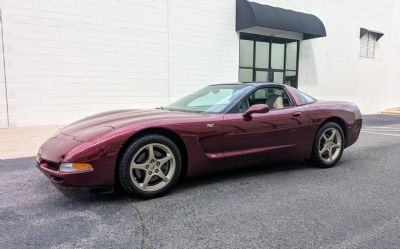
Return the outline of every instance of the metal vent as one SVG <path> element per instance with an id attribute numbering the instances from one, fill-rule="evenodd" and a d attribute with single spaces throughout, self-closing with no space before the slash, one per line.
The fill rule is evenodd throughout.
<path id="1" fill-rule="evenodd" d="M 378 40 L 378 36 L 377 33 L 369 31 L 367 31 L 363 33 L 360 38 L 360 57 L 371 58 L 375 58 L 375 53 L 376 41 Z"/>

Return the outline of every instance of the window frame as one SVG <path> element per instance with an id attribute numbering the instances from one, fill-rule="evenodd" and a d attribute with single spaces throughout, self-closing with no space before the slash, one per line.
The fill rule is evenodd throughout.
<path id="1" fill-rule="evenodd" d="M 294 99 L 292 97 L 283 85 L 282 86 L 278 85 L 274 85 L 270 86 L 262 85 L 263 86 L 258 86 L 251 90 L 234 105 L 232 107 L 228 112 L 227 110 L 227 114 L 240 114 L 245 113 L 238 110 L 240 110 L 240 106 L 244 100 L 248 98 L 250 95 L 254 94 L 258 90 L 266 88 L 266 89 L 271 88 L 278 88 L 284 91 L 288 98 L 290 103 L 290 106 L 278 109 L 272 109 L 271 107 L 269 112 L 273 111 L 286 110 L 292 108 L 297 107 L 296 102 L 292 100 Z"/>
<path id="2" fill-rule="evenodd" d="M 283 73 L 283 84 L 285 84 L 286 74 L 288 72 L 293 72 L 296 74 L 295 83 L 292 87 L 296 88 L 298 87 L 299 55 L 300 48 L 300 44 L 299 40 L 267 36 L 245 33 L 240 33 L 239 42 L 242 40 L 248 40 L 253 41 L 253 53 L 252 57 L 253 63 L 252 67 L 240 66 L 239 62 L 238 75 L 239 80 L 240 78 L 240 69 L 252 70 L 252 81 L 247 82 L 247 81 L 241 83 L 257 82 L 256 75 L 257 71 L 268 72 L 268 78 L 266 82 L 270 82 L 270 80 L 273 76 L 271 75 L 275 72 L 279 72 Z M 261 42 L 265 42 L 269 44 L 268 63 L 268 68 L 256 68 L 256 56 L 257 50 L 256 41 Z M 284 53 L 283 69 L 276 69 L 272 68 L 271 61 L 272 43 L 277 43 L 284 44 Z M 296 56 L 296 70 L 291 69 L 287 69 L 287 43 L 291 43 L 295 41 L 297 45 Z M 239 56 L 240 54 L 240 44 L 239 46 Z"/>

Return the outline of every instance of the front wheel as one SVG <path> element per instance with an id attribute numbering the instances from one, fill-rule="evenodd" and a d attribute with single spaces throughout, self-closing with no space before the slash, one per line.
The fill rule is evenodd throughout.
<path id="1" fill-rule="evenodd" d="M 146 135 L 134 141 L 127 147 L 122 155 L 118 171 L 118 175 L 120 183 L 124 190 L 130 194 L 143 198 L 152 198 L 166 193 L 169 189 L 175 185 L 179 177 L 181 170 L 181 158 L 179 150 L 175 143 L 168 138 L 160 135 Z"/>
<path id="2" fill-rule="evenodd" d="M 337 123 L 329 122 L 320 128 L 316 136 L 314 141 L 312 157 L 311 159 L 314 165 L 318 167 L 326 168 L 335 166 L 340 159 L 342 155 L 344 148 L 344 136 L 343 132 L 341 128 Z"/>

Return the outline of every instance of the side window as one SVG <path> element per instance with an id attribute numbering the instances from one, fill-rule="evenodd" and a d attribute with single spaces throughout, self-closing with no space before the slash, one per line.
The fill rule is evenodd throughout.
<path id="1" fill-rule="evenodd" d="M 292 106 L 290 99 L 284 89 L 279 87 L 268 87 L 264 88 L 258 89 L 252 93 L 245 99 L 241 103 L 239 108 L 239 112 L 241 113 L 248 109 L 251 106 L 257 104 L 265 104 L 269 106 L 271 110 L 277 109 L 281 109 L 286 108 Z"/>
<path id="2" fill-rule="evenodd" d="M 300 102 L 300 103 L 297 104 L 301 105 L 313 103 L 317 100 L 316 99 L 302 92 L 297 89 L 293 89 L 293 91 L 297 96 Z"/>

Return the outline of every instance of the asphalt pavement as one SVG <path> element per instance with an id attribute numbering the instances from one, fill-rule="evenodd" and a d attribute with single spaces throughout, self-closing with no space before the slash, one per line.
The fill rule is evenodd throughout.
<path id="1" fill-rule="evenodd" d="M 373 115 L 364 117 L 364 126 L 358 142 L 346 150 L 338 166 L 330 169 L 319 169 L 302 162 L 269 165 L 180 181 L 176 190 L 163 197 L 145 201 L 118 194 L 95 194 L 73 189 L 60 191 L 34 166 L 34 158 L 22 158 L 10 160 L 0 160 L 0 248 L 193 248 L 394 248 L 400 248 L 400 116 Z"/>

